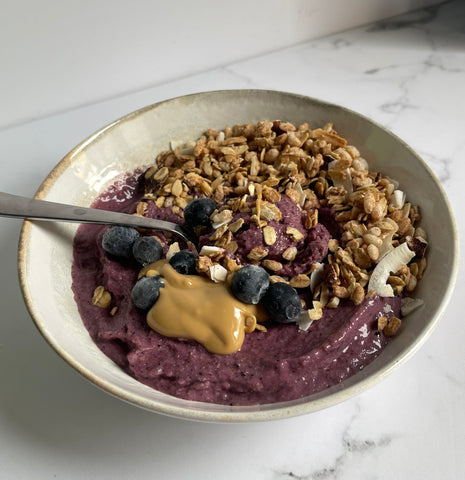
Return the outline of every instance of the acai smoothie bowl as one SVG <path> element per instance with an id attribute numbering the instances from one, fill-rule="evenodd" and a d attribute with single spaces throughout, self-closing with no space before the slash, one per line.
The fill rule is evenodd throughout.
<path id="1" fill-rule="evenodd" d="M 402 141 L 362 115 L 319 100 L 281 92 L 245 90 L 201 93 L 173 99 L 141 109 L 103 128 L 68 154 L 45 180 L 37 194 L 37 198 L 170 221 L 183 226 L 192 241 L 187 243 L 167 232 L 121 226 L 25 223 L 21 234 L 19 264 L 21 284 L 26 302 L 40 332 L 57 352 L 88 379 L 113 395 L 143 408 L 183 418 L 211 421 L 258 421 L 289 417 L 321 409 L 354 396 L 383 378 L 414 353 L 432 332 L 448 301 L 457 271 L 457 237 L 452 213 L 440 185 L 423 161 Z"/>

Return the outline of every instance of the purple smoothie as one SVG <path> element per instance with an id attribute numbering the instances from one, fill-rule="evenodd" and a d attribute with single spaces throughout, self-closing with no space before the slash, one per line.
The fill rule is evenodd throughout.
<path id="1" fill-rule="evenodd" d="M 170 395 L 191 400 L 234 405 L 255 405 L 296 399 L 322 390 L 338 383 L 358 372 L 377 357 L 387 343 L 387 338 L 377 330 L 377 318 L 382 315 L 388 317 L 399 316 L 400 299 L 374 297 L 357 306 L 345 301 L 336 309 L 325 309 L 323 318 L 313 323 L 307 331 L 299 331 L 296 324 L 285 325 L 266 322 L 267 332 L 255 331 L 247 335 L 240 350 L 230 355 L 212 355 L 201 345 L 191 340 L 164 337 L 147 326 L 145 315 L 133 305 L 130 295 L 138 273 L 139 266 L 110 258 L 101 248 L 101 238 L 107 226 L 81 225 L 74 239 L 73 291 L 84 324 L 93 340 L 102 351 L 126 372 L 141 382 Z M 94 202 L 93 207 L 133 213 L 143 191 L 136 175 L 116 183 Z M 292 275 L 307 271 L 311 263 L 322 260 L 327 251 L 328 229 L 319 224 L 306 233 L 301 246 L 306 253 L 302 266 L 292 271 Z M 118 307 L 116 314 L 110 315 L 110 309 L 97 308 L 92 303 L 93 289 L 102 284 L 113 295 L 112 306 Z M 282 200 L 283 221 L 296 228 L 302 228 L 300 214 L 287 200 Z M 260 241 L 252 226 L 235 238 L 245 251 Z M 180 222 L 181 218 L 173 214 L 170 209 L 160 209 L 149 201 L 148 216 Z M 280 233 L 274 254 L 278 255 L 288 246 Z M 282 225 L 276 222 L 275 228 L 279 231 Z"/>

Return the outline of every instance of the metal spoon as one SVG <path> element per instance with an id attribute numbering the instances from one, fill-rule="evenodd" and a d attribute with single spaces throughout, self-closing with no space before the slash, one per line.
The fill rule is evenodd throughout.
<path id="1" fill-rule="evenodd" d="M 75 206 L 41 200 L 33 199 L 0 192 L 0 216 L 18 218 L 23 218 L 50 221 L 57 221 L 100 224 L 107 225 L 120 225 L 132 227 L 165 231 L 173 233 L 190 245 L 195 242 L 193 236 L 179 225 L 171 222 L 116 212 Z"/>

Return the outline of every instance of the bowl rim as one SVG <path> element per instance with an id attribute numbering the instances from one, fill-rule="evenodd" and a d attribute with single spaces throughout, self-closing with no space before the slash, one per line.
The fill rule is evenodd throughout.
<path id="1" fill-rule="evenodd" d="M 60 176 L 68 167 L 75 156 L 94 140 L 110 133 L 112 129 L 146 112 L 157 108 L 166 103 L 189 97 L 192 98 L 213 95 L 234 94 L 239 95 L 274 94 L 338 109 L 350 115 L 354 115 L 358 117 L 391 136 L 419 160 L 439 190 L 444 200 L 453 230 L 452 269 L 448 278 L 445 294 L 438 305 L 437 313 L 432 319 L 427 329 L 400 355 L 394 358 L 379 370 L 376 376 L 368 376 L 343 389 L 332 387 L 323 391 L 321 396 L 306 402 L 301 400 L 248 407 L 229 407 L 222 405 L 184 401 L 193 404 L 195 408 L 168 405 L 155 400 L 149 400 L 140 395 L 125 390 L 100 377 L 82 365 L 78 359 L 71 355 L 58 344 L 49 333 L 34 305 L 34 301 L 29 292 L 27 278 L 27 261 L 32 222 L 25 220 L 20 231 L 17 262 L 19 283 L 24 301 L 36 327 L 53 350 L 86 379 L 104 391 L 126 402 L 150 411 L 178 418 L 219 423 L 219 422 L 232 423 L 264 421 L 288 418 L 306 414 L 332 406 L 354 397 L 381 381 L 414 355 L 427 340 L 439 322 L 450 300 L 458 274 L 459 262 L 459 243 L 458 230 L 452 207 L 441 183 L 426 162 L 404 141 L 395 134 L 370 118 L 346 107 L 310 96 L 282 91 L 265 89 L 228 89 L 224 90 L 203 91 L 174 97 L 148 105 L 127 114 L 99 129 L 81 142 L 61 159 L 42 182 L 36 192 L 33 198 L 43 199 Z M 221 411 L 213 410 L 213 406 L 225 409 Z"/>

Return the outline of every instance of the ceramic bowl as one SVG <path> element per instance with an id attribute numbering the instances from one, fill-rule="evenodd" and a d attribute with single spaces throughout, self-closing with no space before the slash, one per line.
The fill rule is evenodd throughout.
<path id="1" fill-rule="evenodd" d="M 120 119 L 101 129 L 72 150 L 53 170 L 44 181 L 36 194 L 36 198 L 88 207 L 96 195 L 119 174 L 153 162 L 159 151 L 169 148 L 170 141 L 185 141 L 198 138 L 209 126 L 220 129 L 227 125 L 254 122 L 265 119 L 282 119 L 298 124 L 306 121 L 317 127 L 331 121 L 339 133 L 357 146 L 372 168 L 398 180 L 411 202 L 420 205 L 423 213 L 422 225 L 429 234 L 428 269 L 415 294 L 424 300 L 424 306 L 410 315 L 402 330 L 378 358 L 362 371 L 338 385 L 319 393 L 295 401 L 250 407 L 233 407 L 187 401 L 169 396 L 145 386 L 124 373 L 96 347 L 82 323 L 71 289 L 72 242 L 77 226 L 73 224 L 25 221 L 21 234 L 19 252 L 19 275 L 24 298 L 31 315 L 43 336 L 59 355 L 86 378 L 107 392 L 132 404 L 155 412 L 188 419 L 217 422 L 239 422 L 273 420 L 305 414 L 328 407 L 358 394 L 383 379 L 415 353 L 435 328 L 449 300 L 457 272 L 458 258 L 458 239 L 453 215 L 445 194 L 434 174 L 416 153 L 397 137 L 367 118 L 350 110 L 312 98 L 282 92 L 255 90 L 235 90 L 199 93 L 169 100 L 143 108 Z"/>

